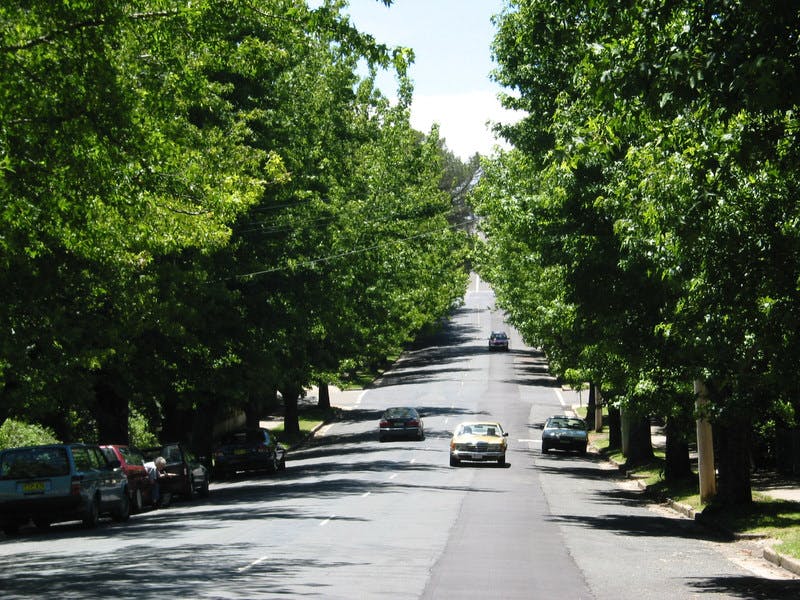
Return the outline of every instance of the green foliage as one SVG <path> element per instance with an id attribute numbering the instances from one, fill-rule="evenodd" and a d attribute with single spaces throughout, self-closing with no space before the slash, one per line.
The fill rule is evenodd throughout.
<path id="1" fill-rule="evenodd" d="M 12 419 L 6 419 L 0 427 L 0 449 L 43 444 L 60 443 L 53 431 L 38 424 L 34 424 Z"/>
<path id="2" fill-rule="evenodd" d="M 69 440 L 85 435 L 150 443 L 154 429 L 170 439 L 208 439 L 215 420 L 238 410 L 259 413 L 274 404 L 277 390 L 300 391 L 321 374 L 336 376 L 345 362 L 361 367 L 378 363 L 448 311 L 466 286 L 467 237 L 450 193 L 467 175 L 451 158 L 435 130 L 425 134 L 410 127 L 408 108 L 412 87 L 406 73 L 414 52 L 385 46 L 350 25 L 341 0 L 328 0 L 311 9 L 302 0 L 161 2 L 156 0 L 102 4 L 38 1 L 8 1 L 0 7 L 0 244 L 0 320 L 8 334 L 0 337 L 0 416 L 33 416 Z M 394 106 L 373 85 L 378 67 L 397 70 L 400 101 Z"/>
<path id="3" fill-rule="evenodd" d="M 130 444 L 140 447 L 150 447 L 159 444 L 158 436 L 150 430 L 150 424 L 146 416 L 135 409 L 131 409 L 128 425 L 129 429 L 129 440 Z"/>
<path id="4" fill-rule="evenodd" d="M 513 90 L 505 104 L 528 111 L 528 117 L 501 130 L 517 148 L 488 166 L 476 200 L 489 241 L 480 255 L 484 274 L 496 287 L 498 300 L 527 339 L 544 347 L 559 371 L 578 367 L 604 386 L 608 397 L 636 411 L 683 415 L 693 400 L 687 383 L 698 377 L 711 383 L 715 419 L 721 427 L 741 420 L 755 425 L 787 417 L 786 404 L 796 407 L 800 379 L 790 363 L 798 350 L 800 251 L 798 244 L 797 149 L 798 55 L 787 39 L 800 32 L 800 13 L 787 3 L 663 3 L 647 0 L 628 3 L 527 0 L 514 3 L 499 18 L 494 48 L 498 61 L 497 80 Z"/>

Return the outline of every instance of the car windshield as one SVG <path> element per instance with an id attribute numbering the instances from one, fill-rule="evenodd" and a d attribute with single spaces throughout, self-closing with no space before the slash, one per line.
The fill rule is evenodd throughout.
<path id="1" fill-rule="evenodd" d="M 502 430 L 498 424 L 476 423 L 461 425 L 459 435 L 470 435 L 468 434 L 483 436 L 502 436 Z"/>
<path id="2" fill-rule="evenodd" d="M 66 448 L 30 448 L 5 452 L 0 460 L 0 479 L 17 479 L 61 476 L 70 474 L 70 469 Z"/>
<path id="3" fill-rule="evenodd" d="M 492 339 L 498 339 L 503 340 L 507 338 L 506 334 L 501 332 L 502 333 L 494 333 L 491 335 Z"/>
<path id="4" fill-rule="evenodd" d="M 547 426 L 548 428 L 565 429 L 575 429 L 584 430 L 585 426 L 583 421 L 579 419 L 561 418 L 556 419 L 550 419 Z"/>

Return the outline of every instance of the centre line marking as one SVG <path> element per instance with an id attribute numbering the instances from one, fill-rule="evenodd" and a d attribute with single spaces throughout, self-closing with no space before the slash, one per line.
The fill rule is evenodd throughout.
<path id="1" fill-rule="evenodd" d="M 360 497 L 364 498 L 369 496 L 370 494 L 371 496 L 371 492 L 368 491 L 361 495 L 363 496 Z"/>
<path id="2" fill-rule="evenodd" d="M 391 480 L 397 477 L 397 473 L 392 474 L 389 478 L 389 480 Z"/>
<path id="3" fill-rule="evenodd" d="M 264 556 L 260 558 L 243 567 L 238 568 L 236 572 L 243 572 L 265 561 L 269 558 L 268 556 Z"/>
<path id="4" fill-rule="evenodd" d="M 319 524 L 320 527 L 327 525 L 331 520 L 335 518 L 335 515 L 331 515 L 328 519 L 326 519 Z"/>

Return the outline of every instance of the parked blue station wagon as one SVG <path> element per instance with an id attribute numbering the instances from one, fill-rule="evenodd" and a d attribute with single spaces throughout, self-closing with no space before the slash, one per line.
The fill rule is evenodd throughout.
<path id="1" fill-rule="evenodd" d="M 99 446 L 76 443 L 24 447 L 7 449 L 0 452 L 0 526 L 7 535 L 16 534 L 20 528 L 32 521 L 39 529 L 46 529 L 51 523 L 79 520 L 87 527 L 95 527 L 101 515 L 110 515 L 116 522 L 128 521 L 131 512 L 126 479 L 118 461 L 107 461 Z"/>

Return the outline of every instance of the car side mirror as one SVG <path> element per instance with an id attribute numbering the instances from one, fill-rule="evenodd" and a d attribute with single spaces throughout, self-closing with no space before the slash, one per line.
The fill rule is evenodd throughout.
<path id="1" fill-rule="evenodd" d="M 508 432 L 504 432 L 503 435 L 503 437 L 508 437 L 509 433 L 508 435 Z"/>

